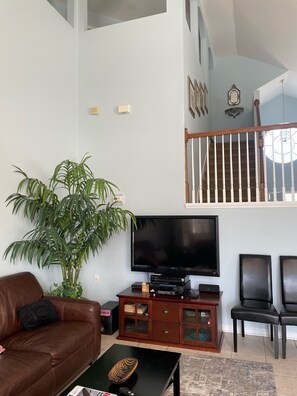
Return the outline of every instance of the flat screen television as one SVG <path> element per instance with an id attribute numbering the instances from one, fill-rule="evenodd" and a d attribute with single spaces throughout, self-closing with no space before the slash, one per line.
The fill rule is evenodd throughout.
<path id="1" fill-rule="evenodd" d="M 131 270 L 153 273 L 179 275 L 191 275 L 220 276 L 219 253 L 219 229 L 218 216 L 214 215 L 210 216 L 174 216 L 136 216 L 136 227 L 132 222 L 131 233 Z"/>

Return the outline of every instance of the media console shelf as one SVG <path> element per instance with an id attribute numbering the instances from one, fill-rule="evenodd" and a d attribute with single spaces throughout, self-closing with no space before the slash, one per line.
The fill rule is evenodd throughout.
<path id="1" fill-rule="evenodd" d="M 217 294 L 205 293 L 200 293 L 198 298 L 193 299 L 189 297 L 182 298 L 173 296 L 155 295 L 139 292 L 135 292 L 128 288 L 117 295 L 119 298 L 119 316 L 120 322 L 118 339 L 123 340 L 137 341 L 209 351 L 220 352 L 223 334 L 222 329 L 221 300 L 222 292 Z"/>

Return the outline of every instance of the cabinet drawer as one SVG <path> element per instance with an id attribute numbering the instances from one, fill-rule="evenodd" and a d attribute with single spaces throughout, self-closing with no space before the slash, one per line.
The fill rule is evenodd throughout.
<path id="1" fill-rule="evenodd" d="M 166 302 L 154 302 L 153 305 L 153 314 L 152 316 L 153 320 L 171 322 L 179 323 L 179 319 L 178 304 L 174 303 Z"/>
<path id="2" fill-rule="evenodd" d="M 174 343 L 179 343 L 179 339 L 180 325 L 177 323 L 159 322 L 155 322 L 154 320 L 153 325 L 153 339 L 156 341 L 160 341 Z"/>

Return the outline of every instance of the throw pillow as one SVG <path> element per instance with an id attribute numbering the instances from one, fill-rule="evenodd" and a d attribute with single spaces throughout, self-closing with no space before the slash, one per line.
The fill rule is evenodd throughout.
<path id="1" fill-rule="evenodd" d="M 21 307 L 18 312 L 22 323 L 25 329 L 29 331 L 37 328 L 44 325 L 60 320 L 60 317 L 54 305 L 50 300 L 44 299 L 25 306 Z"/>

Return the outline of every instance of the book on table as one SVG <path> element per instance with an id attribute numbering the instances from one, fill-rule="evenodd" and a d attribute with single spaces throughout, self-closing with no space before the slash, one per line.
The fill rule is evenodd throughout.
<path id="1" fill-rule="evenodd" d="M 125 303 L 124 310 L 125 313 L 129 313 L 133 314 L 136 312 L 135 310 L 137 309 L 137 314 L 141 315 L 145 313 L 146 312 L 148 307 L 147 306 L 146 304 L 139 304 L 129 303 Z"/>
<path id="2" fill-rule="evenodd" d="M 74 388 L 67 396 L 117 396 L 114 394 L 109 392 L 97 390 L 86 387 L 84 387 L 78 385 Z"/>

